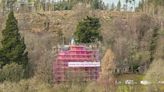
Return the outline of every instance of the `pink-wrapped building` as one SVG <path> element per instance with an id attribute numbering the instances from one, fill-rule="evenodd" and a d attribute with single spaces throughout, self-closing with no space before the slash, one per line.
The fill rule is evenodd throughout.
<path id="1" fill-rule="evenodd" d="M 100 65 L 99 54 L 98 50 L 92 49 L 86 46 L 82 45 L 68 45 L 66 46 L 65 46 L 59 50 L 57 57 L 53 64 L 53 72 L 54 82 L 56 83 L 65 82 L 73 80 L 84 81 L 88 81 L 97 80 L 99 76 L 100 69 Z"/>

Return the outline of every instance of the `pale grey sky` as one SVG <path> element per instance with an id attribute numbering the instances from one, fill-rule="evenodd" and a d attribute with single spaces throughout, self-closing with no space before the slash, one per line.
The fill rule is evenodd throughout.
<path id="1" fill-rule="evenodd" d="M 119 0 L 102 0 L 107 4 L 112 5 L 113 2 L 116 6 Z M 123 7 L 124 3 L 125 5 L 125 0 L 120 0 Z M 137 6 L 140 0 L 135 0 L 136 2 L 136 6 Z M 52 1 L 60 1 L 58 0 L 49 0 Z"/>
<path id="2" fill-rule="evenodd" d="M 116 3 L 120 0 L 102 0 L 106 3 L 110 3 L 108 4 Z"/>
<path id="3" fill-rule="evenodd" d="M 119 0 L 103 0 L 104 2 L 109 4 L 110 6 L 113 2 L 116 6 Z M 120 0 L 123 6 L 124 3 L 125 5 L 125 0 Z M 136 4 L 137 6 L 140 0 L 134 0 L 136 1 Z"/>

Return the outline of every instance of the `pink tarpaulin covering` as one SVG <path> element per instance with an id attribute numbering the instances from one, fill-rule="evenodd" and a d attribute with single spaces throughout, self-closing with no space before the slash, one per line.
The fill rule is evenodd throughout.
<path id="1" fill-rule="evenodd" d="M 82 74 L 80 75 L 84 77 L 80 80 L 78 81 L 84 81 L 95 80 L 99 77 L 100 65 L 99 54 L 98 50 L 92 50 L 92 49 L 82 45 L 69 45 L 67 46 L 66 46 L 61 49 L 60 50 L 56 59 L 53 64 L 53 73 L 54 81 L 57 82 L 63 82 L 70 81 L 70 78 L 68 77 L 71 77 L 71 79 L 75 79 L 76 78 L 81 76 L 76 76 L 81 73 Z"/>

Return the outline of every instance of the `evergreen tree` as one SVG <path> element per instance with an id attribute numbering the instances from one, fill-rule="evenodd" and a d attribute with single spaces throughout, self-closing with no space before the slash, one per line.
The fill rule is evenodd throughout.
<path id="1" fill-rule="evenodd" d="M 91 7 L 94 9 L 101 9 L 102 10 L 106 7 L 102 0 L 93 0 L 91 3 Z"/>
<path id="2" fill-rule="evenodd" d="M 111 9 L 109 10 L 114 11 L 115 9 L 115 4 L 113 3 L 112 2 Z"/>
<path id="3" fill-rule="evenodd" d="M 98 18 L 92 17 L 87 17 L 87 18 L 80 22 L 79 23 L 77 26 L 77 31 L 73 34 L 75 34 L 76 41 L 80 43 L 89 43 L 96 42 L 98 40 L 102 40 L 102 36 L 101 36 L 99 28 L 101 27 L 101 25 Z"/>
<path id="4" fill-rule="evenodd" d="M 6 56 L 5 56 L 1 54 L 0 55 L 0 70 L 5 64 L 5 62 L 3 61 L 9 61 Z M 8 62 L 6 62 L 6 63 L 7 63 Z"/>
<path id="5" fill-rule="evenodd" d="M 13 62 L 23 66 L 25 69 L 28 63 L 28 53 L 25 51 L 26 47 L 24 41 L 24 40 L 21 36 L 19 32 L 19 30 L 17 24 L 18 24 L 16 18 L 15 19 L 13 11 L 11 11 L 8 16 L 8 19 L 7 20 L 5 29 L 2 32 L 2 34 L 3 38 L 1 42 L 2 43 L 2 47 L 0 51 L 0 53 L 3 58 L 3 60 L 2 60 L 4 65 L 7 64 L 13 63 Z"/>
<path id="6" fill-rule="evenodd" d="M 92 5 L 91 5 L 93 9 L 99 9 L 100 8 L 100 4 L 99 0 L 93 0 Z"/>
<path id="7" fill-rule="evenodd" d="M 14 4 L 17 0 L 6 0 L 7 7 L 10 9 L 11 12 L 13 10 Z"/>
<path id="8" fill-rule="evenodd" d="M 117 11 L 120 11 L 121 9 L 121 4 L 120 0 L 119 1 L 117 4 Z"/>

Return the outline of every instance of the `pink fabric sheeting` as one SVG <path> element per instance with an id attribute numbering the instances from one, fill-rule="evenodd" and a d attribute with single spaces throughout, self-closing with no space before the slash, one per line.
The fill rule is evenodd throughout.
<path id="1" fill-rule="evenodd" d="M 63 82 L 70 81 L 78 77 L 84 77 L 78 81 L 86 81 L 97 80 L 97 79 L 99 76 L 100 67 L 69 67 L 68 64 L 70 62 L 79 62 L 77 63 L 84 62 L 100 62 L 99 58 L 99 54 L 98 50 L 96 50 L 88 49 L 87 47 L 80 45 L 69 45 L 67 48 L 59 50 L 61 51 L 59 52 L 57 57 L 53 64 L 53 74 L 54 82 L 59 82 L 57 83 Z M 79 76 L 78 75 L 77 77 L 78 73 L 84 73 Z M 71 78 L 71 79 L 69 78 L 70 76 Z"/>

